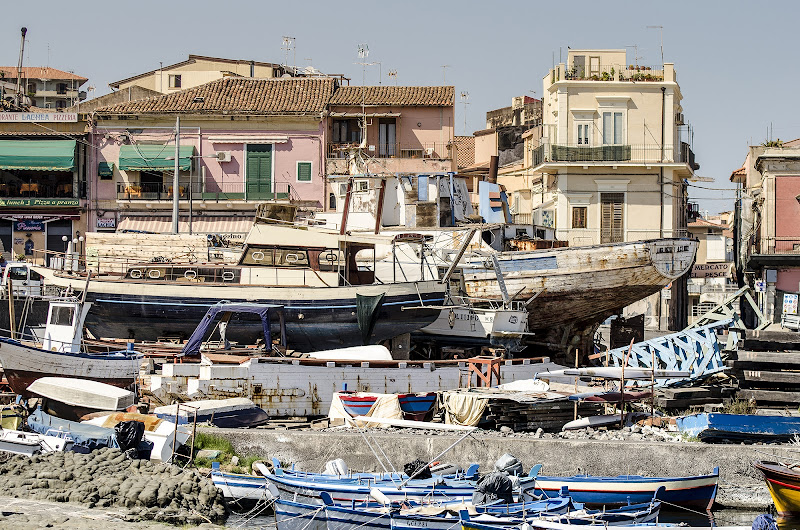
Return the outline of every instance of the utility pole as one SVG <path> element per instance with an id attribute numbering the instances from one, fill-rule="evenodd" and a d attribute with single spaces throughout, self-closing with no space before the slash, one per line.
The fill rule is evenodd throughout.
<path id="1" fill-rule="evenodd" d="M 179 173 L 180 159 L 179 155 L 180 143 L 180 117 L 176 116 L 175 143 L 175 159 L 173 181 L 173 228 L 172 232 L 175 234 L 179 234 Z"/>
<path id="2" fill-rule="evenodd" d="M 462 91 L 460 94 L 460 99 L 463 105 L 464 121 L 464 134 L 467 135 L 467 107 L 470 103 L 468 101 L 469 97 L 469 93 L 466 91 Z"/>
<path id="3" fill-rule="evenodd" d="M 446 85 L 446 68 L 450 67 L 452 65 L 445 64 L 440 67 L 443 69 L 443 85 Z"/>
<path id="4" fill-rule="evenodd" d="M 24 100 L 22 94 L 22 69 L 24 53 L 24 49 L 25 39 L 27 31 L 27 27 L 21 27 L 21 39 L 20 52 L 18 64 L 17 78 L 16 93 L 16 102 L 18 107 L 21 106 Z"/>

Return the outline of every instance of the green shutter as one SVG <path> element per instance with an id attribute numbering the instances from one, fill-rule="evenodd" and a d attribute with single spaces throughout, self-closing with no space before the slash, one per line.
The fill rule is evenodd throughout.
<path id="1" fill-rule="evenodd" d="M 310 182 L 312 179 L 312 166 L 311 162 L 297 162 L 297 180 L 301 182 Z"/>
<path id="2" fill-rule="evenodd" d="M 272 199 L 272 144 L 252 144 L 247 146 L 246 161 L 246 191 L 248 200 L 257 199 Z"/>

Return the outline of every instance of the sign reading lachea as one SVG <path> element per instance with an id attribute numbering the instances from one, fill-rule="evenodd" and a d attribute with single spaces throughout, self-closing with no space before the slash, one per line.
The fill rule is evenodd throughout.
<path id="1" fill-rule="evenodd" d="M 44 222 L 37 220 L 24 220 L 22 221 L 16 221 L 14 224 L 14 230 L 18 232 L 25 232 L 44 231 Z"/>
<path id="2" fill-rule="evenodd" d="M 0 122 L 46 122 L 53 123 L 58 122 L 75 123 L 79 120 L 77 113 L 56 112 L 32 113 L 34 112 L 0 112 Z"/>
<path id="3" fill-rule="evenodd" d="M 62 199 L 18 198 L 13 198 L 11 199 L 0 199 L 0 207 L 22 207 L 31 206 L 54 207 L 76 207 L 80 206 L 79 199 Z"/>

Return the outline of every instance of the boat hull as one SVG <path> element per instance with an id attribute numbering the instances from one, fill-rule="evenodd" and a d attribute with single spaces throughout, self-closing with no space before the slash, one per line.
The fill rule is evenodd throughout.
<path id="1" fill-rule="evenodd" d="M 90 284 L 87 299 L 93 305 L 84 322 L 94 337 L 109 337 L 151 341 L 166 337 L 188 338 L 211 306 L 223 300 L 234 302 L 253 302 L 283 306 L 288 347 L 305 351 L 312 351 L 364 345 L 358 321 L 357 295 L 366 296 L 384 295 L 373 330 L 367 342 L 372 344 L 425 327 L 437 318 L 440 311 L 421 306 L 440 306 L 444 301 L 444 286 L 435 281 L 428 281 L 343 287 L 323 287 L 291 286 L 279 287 L 233 284 L 201 285 L 93 278 Z M 263 336 L 260 320 L 254 317 L 233 318 L 227 333 L 227 339 L 250 344 Z M 45 269 L 39 272 L 49 275 L 48 282 L 61 287 L 71 287 L 77 291 L 83 291 L 86 281 L 80 277 L 58 275 Z M 279 332 L 278 322 L 273 322 L 273 332 Z"/>
<path id="2" fill-rule="evenodd" d="M 528 308 L 530 330 L 542 330 L 565 324 L 599 322 L 627 306 L 655 293 L 690 269 L 694 259 L 698 242 L 690 239 L 661 239 L 656 240 L 577 247 L 566 247 L 549 250 L 506 252 L 497 255 L 507 292 L 517 300 L 524 301 L 536 296 Z M 501 301 L 503 297 L 491 260 L 473 260 L 464 263 L 464 279 L 467 296 Z"/>
<path id="3" fill-rule="evenodd" d="M 639 476 L 597 477 L 582 475 L 570 477 L 538 477 L 529 480 L 524 492 L 526 496 L 535 495 L 553 496 L 558 494 L 563 487 L 567 487 L 571 498 L 576 502 L 592 506 L 621 506 L 630 503 L 636 504 L 650 502 L 659 488 L 663 486 L 666 490 L 659 495 L 658 499 L 679 506 L 705 509 L 710 509 L 716 497 L 719 475 L 717 469 L 713 474 L 700 476 L 667 478 L 648 478 Z"/>
<path id="4" fill-rule="evenodd" d="M 690 436 L 695 436 L 705 442 L 747 442 L 751 443 L 762 442 L 787 442 L 800 433 L 800 418 L 794 417 L 743 415 L 715 413 L 703 413 L 677 418 L 677 425 L 680 431 Z"/>
<path id="5" fill-rule="evenodd" d="M 326 512 L 323 506 L 298 503 L 281 499 L 276 499 L 274 506 L 277 530 L 327 530 L 327 517 Z"/>
<path id="6" fill-rule="evenodd" d="M 775 505 L 777 513 L 781 516 L 788 517 L 800 517 L 800 472 L 791 469 L 783 465 L 773 462 L 760 461 L 762 462 L 754 462 L 754 466 L 762 473 Z"/>
<path id="7" fill-rule="evenodd" d="M 240 474 L 226 473 L 214 471 L 210 475 L 213 483 L 221 492 L 226 499 L 233 499 L 239 501 L 244 500 L 257 502 L 259 501 L 268 502 L 275 498 L 263 477 Z"/>
<path id="8" fill-rule="evenodd" d="M 122 388 L 126 388 L 134 384 L 138 375 L 141 362 L 137 357 L 121 355 L 117 356 L 56 352 L 25 345 L 10 339 L 0 338 L 0 362 L 10 386 L 15 393 L 27 397 L 31 396 L 27 389 L 33 382 L 43 377 L 69 377 L 87 379 L 108 384 Z"/>

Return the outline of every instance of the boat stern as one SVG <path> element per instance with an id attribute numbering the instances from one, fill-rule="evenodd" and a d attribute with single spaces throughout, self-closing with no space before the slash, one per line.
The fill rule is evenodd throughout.
<path id="1" fill-rule="evenodd" d="M 671 281 L 682 276 L 690 269 L 694 262 L 698 244 L 697 240 L 685 238 L 679 238 L 675 239 L 659 239 L 646 242 L 646 245 L 650 253 L 651 260 L 653 265 L 658 272 L 667 279 Z"/>

